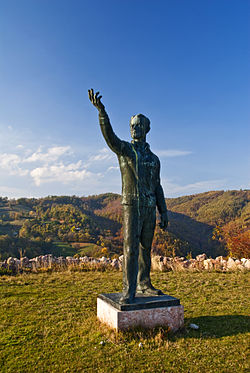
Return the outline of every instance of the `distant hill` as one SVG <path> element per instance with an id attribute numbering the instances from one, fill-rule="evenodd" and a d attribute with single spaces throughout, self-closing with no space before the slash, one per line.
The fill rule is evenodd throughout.
<path id="1" fill-rule="evenodd" d="M 87 197 L 65 196 L 50 196 L 38 199 L 32 198 L 9 199 L 0 197 L 0 254 L 2 259 L 12 256 L 26 255 L 30 257 L 47 253 L 52 253 L 56 255 L 72 255 L 76 254 L 83 255 L 120 255 L 122 251 L 122 207 L 120 203 L 121 198 L 119 194 L 109 193 Z M 168 232 L 162 232 L 157 226 L 153 246 L 155 253 L 165 255 L 186 255 L 191 252 L 193 256 L 204 252 L 209 256 L 213 257 L 226 254 L 225 240 L 217 240 L 213 239 L 215 228 L 222 234 L 234 227 L 244 227 L 245 247 L 246 247 L 249 234 L 250 210 L 250 190 L 241 190 L 239 191 L 214 191 L 166 200 L 169 213 L 169 225 Z"/>
<path id="2" fill-rule="evenodd" d="M 250 190 L 242 190 L 238 191 L 232 190 L 234 191 L 214 191 L 192 195 L 182 197 L 167 199 L 167 204 L 169 209 L 174 212 L 186 215 L 200 222 L 212 225 L 223 225 L 234 219 L 241 217 L 246 220 L 250 218 Z"/>
<path id="3" fill-rule="evenodd" d="M 224 242 L 220 242 L 212 239 L 215 226 L 225 230 L 230 226 L 232 231 L 233 224 L 243 229 L 247 233 L 248 241 L 248 245 L 246 249 L 249 256 L 250 235 L 250 190 L 244 190 L 236 191 L 214 191 L 192 195 L 171 199 L 167 199 L 167 204 L 170 211 L 170 222 L 172 217 L 172 227 L 170 223 L 170 230 L 175 234 L 188 242 L 193 249 L 194 254 L 203 251 L 213 257 L 217 254 L 222 254 L 225 247 Z"/>

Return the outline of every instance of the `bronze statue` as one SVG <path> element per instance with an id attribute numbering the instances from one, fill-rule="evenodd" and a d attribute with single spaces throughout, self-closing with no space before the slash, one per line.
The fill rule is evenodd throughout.
<path id="1" fill-rule="evenodd" d="M 151 256 L 151 248 L 154 232 L 156 220 L 156 205 L 161 216 L 160 228 L 166 229 L 168 224 L 167 211 L 163 190 L 160 181 L 160 162 L 157 156 L 151 152 L 149 145 L 146 141 L 146 135 L 150 129 L 150 120 L 141 114 L 136 115 L 131 118 L 130 125 L 130 130 L 132 139 L 131 143 L 119 139 L 114 133 L 100 96 L 91 89 L 89 91 L 89 98 L 92 103 L 99 111 L 99 120 L 102 133 L 110 149 L 116 153 L 118 158 L 122 177 L 122 194 L 124 242 L 123 273 L 123 294 L 120 299 L 120 303 L 124 304 L 133 302 L 136 293 L 148 295 L 162 295 L 163 293 L 152 286 L 150 278 Z"/>

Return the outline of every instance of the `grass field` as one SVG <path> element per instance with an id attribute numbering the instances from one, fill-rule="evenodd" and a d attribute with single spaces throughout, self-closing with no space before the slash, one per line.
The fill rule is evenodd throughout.
<path id="1" fill-rule="evenodd" d="M 93 243 L 80 243 L 76 242 L 71 244 L 75 249 L 77 254 L 81 256 L 84 256 L 97 257 L 99 258 L 102 253 L 102 247 L 97 245 Z"/>
<path id="2" fill-rule="evenodd" d="M 122 273 L 109 271 L 105 272 L 71 272 L 30 274 L 13 277 L 3 275 L 0 280 L 0 372 L 7 372 L 215 372 L 249 372 L 247 356 L 250 335 L 249 300 L 247 296 L 249 292 L 249 273 L 197 273 L 183 272 L 156 273 L 152 275 L 154 285 L 171 295 L 179 297 L 185 309 L 185 329 L 174 335 L 161 328 L 150 331 L 140 330 L 116 334 L 100 324 L 96 319 L 96 298 L 99 293 L 120 291 Z M 192 330 L 188 327 L 191 322 L 199 325 L 199 331 Z"/>
<path id="3" fill-rule="evenodd" d="M 53 245 L 57 248 L 61 256 L 73 256 L 76 252 L 74 248 L 69 244 L 65 242 L 59 241 L 53 241 Z"/>

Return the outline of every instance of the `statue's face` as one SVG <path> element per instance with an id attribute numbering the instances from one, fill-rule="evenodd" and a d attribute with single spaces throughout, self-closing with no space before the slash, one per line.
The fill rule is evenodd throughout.
<path id="1" fill-rule="evenodd" d="M 134 117 L 131 121 L 130 124 L 130 128 L 131 136 L 133 140 L 140 140 L 144 139 L 146 135 L 145 128 L 143 121 L 139 118 L 138 117 Z"/>

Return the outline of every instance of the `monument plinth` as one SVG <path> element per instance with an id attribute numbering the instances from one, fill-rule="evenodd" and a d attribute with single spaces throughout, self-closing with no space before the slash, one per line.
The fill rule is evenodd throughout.
<path id="1" fill-rule="evenodd" d="M 180 302 L 180 300 L 174 297 L 168 295 L 154 296 L 150 296 L 136 295 L 133 303 L 123 304 L 119 303 L 122 293 L 111 293 L 109 294 L 100 294 L 97 299 L 97 316 L 100 321 L 106 324 L 110 327 L 117 330 L 125 330 L 139 326 L 147 328 L 153 328 L 159 326 L 168 326 L 172 331 L 176 331 L 184 326 L 184 309 Z"/>

